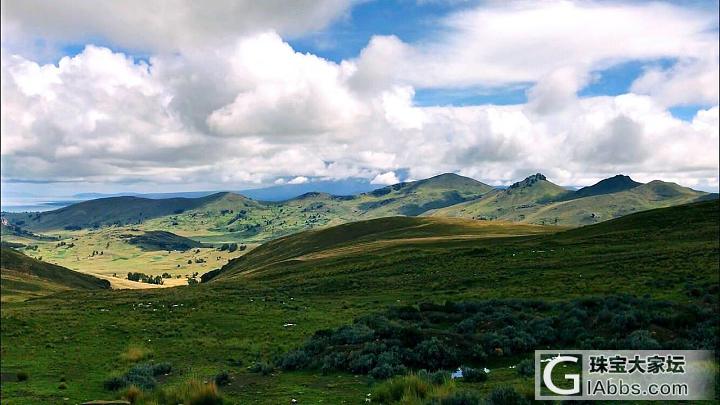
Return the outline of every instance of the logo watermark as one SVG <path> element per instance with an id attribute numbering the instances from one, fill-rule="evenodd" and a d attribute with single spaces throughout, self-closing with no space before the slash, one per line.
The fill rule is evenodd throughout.
<path id="1" fill-rule="evenodd" d="M 636 351 L 624 350 L 572 350 L 562 351 L 540 350 L 535 352 L 535 400 L 709 400 L 715 398 L 715 378 L 716 368 L 712 352 L 696 350 L 640 350 Z"/>

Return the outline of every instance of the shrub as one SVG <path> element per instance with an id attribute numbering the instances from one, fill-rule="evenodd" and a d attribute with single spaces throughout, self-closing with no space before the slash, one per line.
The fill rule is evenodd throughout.
<path id="1" fill-rule="evenodd" d="M 306 352 L 302 349 L 298 349 L 290 352 L 281 359 L 279 363 L 280 368 L 287 370 L 295 370 L 303 368 L 310 362 L 310 358 Z"/>
<path id="2" fill-rule="evenodd" d="M 28 373 L 24 371 L 19 371 L 21 372 L 17 372 L 16 377 L 18 382 L 27 381 L 29 377 Z"/>
<path id="3" fill-rule="evenodd" d="M 441 341 L 434 337 L 430 339 L 423 341 L 415 349 L 418 359 L 424 363 L 429 368 L 434 370 L 449 367 L 455 366 L 457 362 L 457 353 L 452 347 L 448 347 L 446 343 Z"/>
<path id="4" fill-rule="evenodd" d="M 172 370 L 172 366 L 168 363 L 157 363 L 152 366 L 152 372 L 154 376 L 157 376 L 167 374 L 171 372 Z"/>
<path id="5" fill-rule="evenodd" d="M 67 384 L 65 382 L 61 382 L 58 387 L 58 389 L 62 390 L 66 390 L 67 388 Z"/>
<path id="6" fill-rule="evenodd" d="M 657 340 L 653 338 L 651 333 L 647 330 L 634 330 L 625 340 L 625 345 L 623 345 L 629 349 L 652 350 L 659 349 L 662 347 Z"/>
<path id="7" fill-rule="evenodd" d="M 370 371 L 370 375 L 374 378 L 379 380 L 383 380 L 391 377 L 395 374 L 393 368 L 387 364 L 383 364 L 374 368 Z"/>
<path id="8" fill-rule="evenodd" d="M 535 372 L 535 365 L 533 359 L 525 359 L 518 363 L 516 367 L 516 371 L 521 377 L 525 377 L 529 378 L 534 376 Z"/>
<path id="9" fill-rule="evenodd" d="M 124 378 L 122 377 L 115 376 L 108 379 L 104 381 L 103 385 L 106 390 L 111 391 L 116 391 L 122 388 L 126 385 Z"/>
<path id="10" fill-rule="evenodd" d="M 230 384 L 231 380 L 229 373 L 226 371 L 222 371 L 214 377 L 214 383 L 218 386 L 224 386 Z"/>
<path id="11" fill-rule="evenodd" d="M 169 373 L 172 368 L 170 364 L 166 363 L 151 364 L 147 363 L 133 365 L 124 375 L 112 377 L 107 380 L 103 383 L 105 389 L 113 391 L 129 386 L 135 386 L 144 389 L 151 389 L 155 387 L 157 383 L 155 379 L 156 376 Z"/>
<path id="12" fill-rule="evenodd" d="M 450 380 L 450 372 L 446 370 L 439 370 L 429 374 L 429 378 L 432 383 L 437 385 L 446 383 L 446 382 Z"/>
<path id="13" fill-rule="evenodd" d="M 156 383 L 154 371 L 152 366 L 145 364 L 140 364 L 132 367 L 124 376 L 125 386 L 136 386 L 143 389 L 151 389 L 155 387 Z"/>
<path id="14" fill-rule="evenodd" d="M 485 403 L 488 405 L 525 405 L 531 403 L 512 387 L 501 387 L 493 390 L 487 398 Z"/>
<path id="15" fill-rule="evenodd" d="M 218 405 L 223 404 L 223 400 L 219 392 L 215 383 L 204 383 L 197 380 L 190 380 L 181 385 L 169 388 L 159 389 L 142 396 L 143 403 L 150 404 L 173 404 L 196 405 Z"/>
<path id="16" fill-rule="evenodd" d="M 440 400 L 440 405 L 476 405 L 482 403 L 481 399 L 478 394 L 472 392 L 466 391 L 460 391 L 451 394 L 448 396 Z"/>
<path id="17" fill-rule="evenodd" d="M 426 398 L 431 389 L 432 384 L 429 381 L 414 374 L 401 376 L 390 379 L 376 387 L 374 391 L 373 398 L 380 403 L 394 403 L 402 400 L 404 396 L 412 396 L 421 399 Z"/>
<path id="18" fill-rule="evenodd" d="M 463 375 L 463 380 L 469 382 L 482 382 L 486 381 L 488 377 L 485 371 L 479 369 L 467 367 L 462 367 Z"/>

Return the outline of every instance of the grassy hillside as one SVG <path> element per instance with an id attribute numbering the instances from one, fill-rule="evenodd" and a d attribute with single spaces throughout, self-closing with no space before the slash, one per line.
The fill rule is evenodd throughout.
<path id="1" fill-rule="evenodd" d="M 525 227 L 516 223 L 503 235 L 501 228 L 506 225 L 476 220 L 482 226 L 474 227 L 466 222 L 449 226 L 442 222 L 434 224 L 435 230 L 424 235 L 420 233 L 423 218 L 389 218 L 346 225 L 321 231 L 306 232 L 263 245 L 241 258 L 228 263 L 210 284 L 253 280 L 269 287 L 294 286 L 312 291 L 382 291 L 385 284 L 409 291 L 423 291 L 429 288 L 458 292 L 471 290 L 485 297 L 540 297 L 555 298 L 617 292 L 639 293 L 652 292 L 674 297 L 684 289 L 683 284 L 699 280 L 717 280 L 718 236 L 718 201 L 713 201 L 639 213 L 601 224 L 558 233 L 546 234 L 553 227 Z M 395 221 L 406 221 L 400 227 Z M 514 235 L 532 236 L 501 237 Z M 382 229 L 392 230 L 385 234 Z"/>
<path id="2" fill-rule="evenodd" d="M 217 275 L 217 280 L 237 278 L 260 271 L 270 270 L 275 266 L 291 265 L 297 261 L 315 262 L 312 258 L 346 257 L 356 254 L 368 254 L 375 251 L 396 248 L 419 244 L 432 244 L 476 239 L 538 234 L 558 230 L 553 228 L 533 225 L 482 222 L 459 219 L 404 217 L 389 217 L 351 223 L 324 229 L 307 231 L 268 242 L 246 255 L 232 261 L 223 267 Z"/>
<path id="3" fill-rule="evenodd" d="M 466 223 L 420 225 L 425 218 L 394 218 L 363 222 L 344 240 L 345 231 L 311 232 L 286 238 L 284 242 L 257 248 L 254 260 L 232 262 L 225 276 L 199 286 L 141 291 L 73 292 L 2 306 L 3 376 L 24 372 L 30 377 L 26 382 L 3 381 L 3 401 L 17 405 L 62 402 L 76 403 L 89 400 L 119 398 L 124 392 L 104 389 L 103 382 L 128 371 L 134 365 L 148 362 L 172 364 L 172 372 L 157 379 L 158 389 L 174 389 L 193 377 L 207 382 L 225 370 L 231 382 L 219 388 L 229 403 L 286 403 L 295 398 L 301 403 L 362 403 L 368 392 L 379 394 L 383 384 L 361 372 L 309 369 L 293 371 L 279 367 L 278 358 L 302 346 L 319 330 L 336 337 L 366 337 L 387 319 L 390 331 L 416 319 L 428 322 L 410 326 L 443 340 L 461 326 L 468 333 L 468 324 L 457 317 L 460 312 L 512 323 L 522 334 L 514 333 L 513 354 L 485 361 L 463 357 L 465 352 L 457 352 L 456 361 L 493 369 L 485 383 L 459 382 L 449 389 L 474 392 L 485 398 L 496 387 L 511 386 L 524 393 L 532 392 L 532 380 L 520 375 L 514 367 L 527 358 L 542 340 L 537 324 L 527 324 L 526 312 L 553 327 L 558 312 L 578 317 L 598 313 L 595 303 L 626 320 L 641 314 L 682 323 L 681 336 L 690 335 L 716 311 L 717 297 L 720 244 L 718 233 L 719 205 L 713 201 L 644 212 L 596 225 L 561 232 L 497 238 L 471 234 Z M 641 322 L 624 324 L 627 337 L 638 328 L 657 332 L 660 343 L 672 344 L 672 330 Z M 623 292 L 645 298 L 612 298 Z M 489 331 L 496 331 L 493 319 L 487 319 Z M 526 234 L 528 225 L 519 224 L 517 229 Z M 384 221 L 392 221 L 393 228 L 379 226 Z M 358 328 L 349 324 L 351 319 L 358 319 Z M 454 304 L 473 300 L 473 306 Z M 610 333 L 602 323 L 601 336 Z M 281 257 L 273 261 L 269 249 Z M 718 337 L 710 328 L 709 340 Z M 263 271 L 247 271 L 260 265 Z M 506 331 L 497 327 L 500 339 Z M 203 356 L 193 355 L 202 347 Z"/>
<path id="4" fill-rule="evenodd" d="M 418 215 L 428 210 L 447 206 L 475 198 L 489 191 L 491 187 L 475 180 L 453 174 L 445 174 L 428 179 L 389 186 L 372 192 L 350 197 L 342 197 L 321 193 L 309 193 L 283 202 L 260 202 L 232 193 L 219 193 L 200 198 L 175 198 L 158 200 L 135 197 L 113 197 L 88 201 L 50 212 L 25 214 L 9 213 L 3 214 L 9 222 L 24 229 L 47 232 L 51 231 L 95 228 L 110 225 L 129 225 L 146 231 L 163 230 L 186 236 L 198 237 L 208 242 L 243 241 L 264 241 L 308 229 L 343 223 L 360 219 L 396 215 Z"/>
<path id="5" fill-rule="evenodd" d="M 94 289 L 106 289 L 110 287 L 110 282 L 59 266 L 37 260 L 9 248 L 0 248 L 2 284 L 2 301 L 15 301 L 45 295 L 64 290 L 75 289 L 89 290 Z"/>
<path id="6" fill-rule="evenodd" d="M 532 176 L 523 182 L 515 184 L 507 190 L 497 190 L 487 194 L 480 199 L 429 212 L 424 215 L 447 217 L 460 217 L 478 219 L 515 221 L 526 223 L 573 226 L 588 225 L 634 213 L 650 209 L 685 204 L 706 199 L 717 199 L 716 195 L 694 190 L 671 183 L 656 181 L 632 187 L 636 183 L 628 177 L 616 176 L 575 192 L 565 190 L 543 179 L 527 182 Z"/>
<path id="7" fill-rule="evenodd" d="M 599 195 L 548 204 L 523 218 L 525 222 L 567 225 L 588 225 L 646 210 L 685 204 L 714 197 L 707 193 L 697 191 L 671 183 L 659 181 L 653 181 L 634 188 L 620 192 Z"/>
<path id="8" fill-rule="evenodd" d="M 194 248 L 203 248 L 212 246 L 195 241 L 191 239 L 176 235 L 170 232 L 162 231 L 146 231 L 139 235 L 128 235 L 127 239 L 129 243 L 137 246 L 141 249 L 147 251 L 158 251 L 162 250 L 169 251 L 185 251 Z"/>
<path id="9" fill-rule="evenodd" d="M 36 213 L 7 213 L 3 215 L 10 219 L 12 223 L 32 231 L 65 230 L 88 228 L 94 228 L 111 225 L 120 225 L 137 224 L 149 219 L 179 213 L 208 204 L 223 197 L 222 192 L 201 198 L 186 198 L 152 199 L 128 196 L 104 198 L 86 201 L 51 211 Z"/>
<path id="10" fill-rule="evenodd" d="M 435 216 L 460 217 L 479 219 L 500 219 L 514 221 L 523 221 L 528 214 L 533 212 L 544 204 L 570 194 L 571 192 L 547 180 L 545 176 L 539 173 L 528 177 L 522 181 L 515 183 L 505 190 L 494 190 L 475 200 L 441 209 L 432 211 L 429 215 Z"/>
<path id="11" fill-rule="evenodd" d="M 604 179 L 593 185 L 581 188 L 571 194 L 569 198 L 579 198 L 592 196 L 619 192 L 631 189 L 643 184 L 632 180 L 629 176 L 617 175 L 610 178 Z"/>
<path id="12" fill-rule="evenodd" d="M 358 208 L 365 217 L 374 217 L 398 215 L 415 216 L 432 209 L 442 208 L 466 201 L 475 199 L 492 190 L 492 187 L 473 179 L 449 173 L 418 181 L 392 185 L 357 196 Z"/>
<path id="13" fill-rule="evenodd" d="M 88 201 L 53 211 L 41 213 L 3 213 L 4 234 L 21 237 L 21 233 L 40 232 L 55 234 L 59 231 L 102 228 L 110 225 L 146 231 L 166 231 L 202 242 L 215 243 L 233 242 L 250 243 L 263 242 L 305 230 L 321 228 L 366 219 L 394 216 L 415 216 L 456 217 L 571 226 L 586 225 L 643 210 L 687 203 L 713 196 L 682 187 L 672 183 L 654 182 L 640 186 L 627 176 L 617 176 L 573 192 L 554 184 L 538 173 L 512 185 L 506 189 L 496 189 L 475 180 L 454 174 L 445 174 L 422 180 L 397 184 L 353 196 L 335 196 L 323 193 L 308 193 L 290 200 L 278 202 L 260 202 L 234 193 L 218 193 L 200 198 L 149 199 L 134 197 L 114 197 Z"/>

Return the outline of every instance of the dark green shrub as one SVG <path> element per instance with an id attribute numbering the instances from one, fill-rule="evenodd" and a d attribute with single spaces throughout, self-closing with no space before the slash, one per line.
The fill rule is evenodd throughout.
<path id="1" fill-rule="evenodd" d="M 450 372 L 446 370 L 439 370 L 429 374 L 429 378 L 432 383 L 438 385 L 446 383 L 450 378 Z"/>
<path id="2" fill-rule="evenodd" d="M 296 370 L 301 369 L 307 366 L 310 360 L 310 358 L 306 352 L 302 349 L 298 349 L 290 352 L 285 355 L 281 359 L 279 363 L 279 367 L 285 370 Z"/>
<path id="3" fill-rule="evenodd" d="M 111 391 L 116 391 L 124 387 L 125 387 L 126 383 L 123 377 L 119 377 L 115 376 L 117 377 L 112 377 L 104 381 L 103 385 L 106 390 Z"/>
<path id="4" fill-rule="evenodd" d="M 152 363 L 143 363 L 135 365 L 127 371 L 124 375 L 112 377 L 105 381 L 103 385 L 106 390 L 115 391 L 130 386 L 135 386 L 141 389 L 151 389 L 155 387 L 157 383 L 154 377 L 164 374 L 168 374 L 172 368 L 170 364 L 166 363 L 150 364 Z"/>
<path id="5" fill-rule="evenodd" d="M 165 374 L 169 374 L 172 370 L 172 366 L 168 363 L 157 363 L 152 366 L 152 372 L 154 376 L 164 375 Z"/>
<path id="6" fill-rule="evenodd" d="M 58 389 L 63 390 L 67 389 L 67 384 L 65 382 L 61 382 L 58 387 Z"/>
<path id="7" fill-rule="evenodd" d="M 444 398 L 440 400 L 440 405 L 476 405 L 482 403 L 482 401 L 478 394 L 472 392 L 466 391 L 460 391 L 454 393 L 449 396 Z"/>
<path id="8" fill-rule="evenodd" d="M 525 359 L 520 362 L 516 367 L 516 371 L 520 376 L 529 378 L 534 376 L 535 370 L 535 365 L 533 359 Z"/>
<path id="9" fill-rule="evenodd" d="M 387 364 L 383 364 L 374 368 L 370 371 L 370 375 L 374 378 L 379 380 L 383 380 L 391 377 L 394 375 L 394 371 L 393 367 Z"/>
<path id="10" fill-rule="evenodd" d="M 19 371 L 21 372 L 17 372 L 16 377 L 18 382 L 27 381 L 29 377 L 28 373 L 24 371 Z"/>
<path id="11" fill-rule="evenodd" d="M 493 390 L 490 394 L 486 399 L 486 405 L 524 405 L 531 403 L 519 393 L 515 389 L 511 387 L 501 387 Z"/>
<path id="12" fill-rule="evenodd" d="M 468 367 L 462 367 L 463 376 L 463 380 L 469 382 L 483 382 L 487 380 L 488 376 L 484 371 L 479 369 Z"/>
<path id="13" fill-rule="evenodd" d="M 657 340 L 653 338 L 651 332 L 647 330 L 636 330 L 631 333 L 625 340 L 625 345 L 628 349 L 651 350 L 659 349 L 662 347 Z"/>
<path id="14" fill-rule="evenodd" d="M 231 380 L 229 373 L 226 371 L 222 371 L 214 377 L 214 381 L 217 386 L 225 386 L 229 384 L 230 384 Z"/>
<path id="15" fill-rule="evenodd" d="M 415 349 L 417 360 L 425 365 L 430 369 L 434 370 L 449 367 L 454 367 L 457 363 L 457 354 L 455 350 L 446 343 L 441 341 L 434 337 L 433 338 L 421 342 Z"/>

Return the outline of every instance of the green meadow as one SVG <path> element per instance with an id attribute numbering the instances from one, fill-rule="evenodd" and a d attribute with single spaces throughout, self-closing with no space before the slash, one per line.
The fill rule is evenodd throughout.
<path id="1" fill-rule="evenodd" d="M 483 381 L 431 382 L 432 366 L 426 371 L 410 367 L 386 380 L 360 370 L 327 369 L 310 361 L 293 368 L 282 361 L 290 353 L 305 346 L 319 330 L 337 331 L 364 317 L 388 316 L 398 307 L 423 308 L 461 302 L 493 303 L 501 308 L 523 299 L 570 306 L 579 299 L 599 301 L 622 295 L 633 296 L 628 308 L 639 313 L 664 306 L 680 314 L 697 307 L 717 314 L 719 244 L 718 233 L 718 203 L 714 201 L 643 212 L 596 225 L 574 229 L 493 222 L 407 218 L 378 219 L 296 234 L 262 245 L 227 263 L 204 284 L 161 289 L 64 291 L 26 301 L 2 303 L 2 401 L 8 404 L 71 403 L 128 396 L 127 387 L 107 390 L 107 380 L 121 380 L 135 365 L 168 364 L 172 370 L 155 377 L 154 386 L 137 395 L 136 403 L 162 403 L 166 390 L 181 390 L 187 381 L 218 382 L 218 391 L 226 403 L 289 403 L 293 398 L 302 403 L 362 403 L 369 393 L 390 402 L 425 403 L 451 398 L 499 398 L 507 387 L 522 400 L 532 395 L 532 380 L 516 370 L 536 346 L 523 346 L 484 358 L 459 358 L 457 363 L 492 369 Z M 641 344 L 671 345 L 684 336 L 668 327 L 641 321 L 627 323 L 628 333 L 640 330 L 657 337 Z M 412 386 L 426 393 L 395 397 L 390 392 Z M 430 324 L 419 329 L 449 342 Z M 491 322 L 474 333 L 499 331 Z M 718 330 L 700 329 L 716 342 Z M 563 316 L 556 311 L 535 317 Z M 702 344 L 690 338 L 686 345 Z"/>

